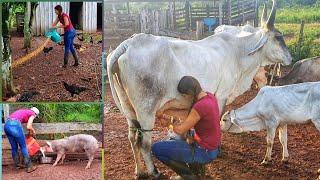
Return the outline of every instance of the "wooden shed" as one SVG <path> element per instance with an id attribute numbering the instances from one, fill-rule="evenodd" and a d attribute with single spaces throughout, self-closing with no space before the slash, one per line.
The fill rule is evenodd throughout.
<path id="1" fill-rule="evenodd" d="M 62 5 L 63 11 L 70 15 L 70 19 L 74 26 L 78 30 L 83 30 L 84 32 L 93 33 L 101 29 L 102 29 L 102 2 L 39 2 L 39 5 L 37 6 L 32 24 L 32 29 L 35 36 L 43 35 L 51 26 L 57 15 L 54 12 L 54 7 L 57 5 Z M 61 32 L 63 30 L 60 30 L 60 34 Z"/>

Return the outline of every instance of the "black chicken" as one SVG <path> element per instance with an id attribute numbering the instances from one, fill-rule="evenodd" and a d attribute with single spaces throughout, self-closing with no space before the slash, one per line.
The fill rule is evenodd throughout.
<path id="1" fill-rule="evenodd" d="M 30 102 L 32 98 L 36 95 L 41 94 L 37 91 L 24 91 L 21 95 L 17 100 L 19 102 Z"/>
<path id="2" fill-rule="evenodd" d="M 78 40 L 80 41 L 84 41 L 84 39 L 83 34 L 81 37 L 77 36 Z"/>
<path id="3" fill-rule="evenodd" d="M 94 37 L 90 36 L 90 43 L 94 44 L 93 38 Z"/>
<path id="4" fill-rule="evenodd" d="M 80 49 L 82 45 L 80 44 L 78 44 L 74 43 L 74 45 L 75 49 L 79 50 Z"/>
<path id="5" fill-rule="evenodd" d="M 49 48 L 45 47 L 44 46 L 43 51 L 45 54 L 45 55 L 51 51 L 52 49 L 53 51 L 53 47 L 47 47 Z"/>
<path id="6" fill-rule="evenodd" d="M 88 89 L 84 87 L 80 87 L 75 85 L 70 85 L 63 81 L 63 85 L 66 90 L 71 94 L 71 97 L 75 96 L 73 95 L 75 94 L 79 95 L 80 93 Z"/>

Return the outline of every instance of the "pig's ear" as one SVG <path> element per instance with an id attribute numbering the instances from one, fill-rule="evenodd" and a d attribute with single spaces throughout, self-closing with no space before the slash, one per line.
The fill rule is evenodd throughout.
<path id="1" fill-rule="evenodd" d="M 50 147 L 51 147 L 51 142 L 47 141 L 46 140 L 46 144 Z"/>

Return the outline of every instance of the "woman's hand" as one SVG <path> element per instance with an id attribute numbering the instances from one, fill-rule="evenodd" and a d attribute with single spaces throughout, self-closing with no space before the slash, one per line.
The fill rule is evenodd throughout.
<path id="1" fill-rule="evenodd" d="M 161 115 L 156 117 L 158 121 L 159 123 L 160 121 L 160 125 L 164 127 L 168 127 L 171 123 L 171 117 L 170 119 L 171 116 L 163 114 Z"/>
<path id="2" fill-rule="evenodd" d="M 36 131 L 32 128 L 33 129 L 29 129 L 29 133 L 31 136 L 35 136 L 36 135 Z"/>

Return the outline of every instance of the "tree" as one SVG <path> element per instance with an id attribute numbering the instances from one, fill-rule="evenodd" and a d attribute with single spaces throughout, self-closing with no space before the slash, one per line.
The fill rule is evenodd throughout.
<path id="1" fill-rule="evenodd" d="M 24 21 L 24 48 L 31 48 L 31 30 L 30 26 L 31 10 L 31 2 L 26 2 L 25 14 Z"/>
<path id="2" fill-rule="evenodd" d="M 16 94 L 16 90 L 14 89 L 13 82 L 12 69 L 11 67 L 12 61 L 10 41 L 9 26 L 9 22 L 10 10 L 11 6 L 9 2 L 5 3 L 2 3 L 2 38 L 3 50 L 2 59 L 3 57 L 2 64 L 2 89 L 3 95 L 7 96 L 8 97 L 13 96 Z"/>

